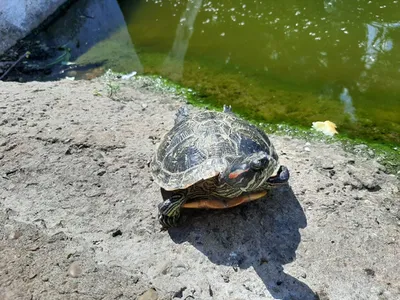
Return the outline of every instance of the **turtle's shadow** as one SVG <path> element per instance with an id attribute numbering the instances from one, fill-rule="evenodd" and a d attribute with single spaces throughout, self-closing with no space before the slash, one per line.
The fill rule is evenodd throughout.
<path id="1" fill-rule="evenodd" d="M 308 226 L 303 210 L 290 187 L 284 187 L 272 191 L 266 199 L 257 201 L 224 211 L 195 211 L 188 212 L 191 216 L 182 227 L 170 229 L 169 233 L 173 241 L 177 243 L 188 242 L 208 257 L 211 262 L 220 265 L 232 266 L 234 270 L 245 269 L 252 266 L 263 281 L 270 294 L 277 299 L 299 299 L 304 300 L 319 298 L 305 283 L 283 272 L 283 265 L 290 263 L 295 259 L 296 251 L 301 239 L 299 229 Z"/>

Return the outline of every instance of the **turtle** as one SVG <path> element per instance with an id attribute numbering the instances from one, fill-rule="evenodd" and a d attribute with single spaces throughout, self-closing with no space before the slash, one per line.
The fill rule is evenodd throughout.
<path id="1" fill-rule="evenodd" d="M 265 132 L 256 126 L 234 114 L 230 106 L 224 105 L 223 112 L 204 109 L 190 112 L 187 106 L 181 107 L 177 112 L 174 126 L 161 140 L 150 163 L 151 172 L 154 180 L 160 187 L 163 195 L 168 195 L 164 201 L 158 205 L 158 219 L 163 229 L 178 226 L 181 222 L 181 208 L 216 209 L 223 209 L 232 207 L 264 197 L 269 189 L 276 186 L 288 184 L 289 176 L 289 171 L 287 167 L 280 165 L 278 155 L 273 145 Z"/>

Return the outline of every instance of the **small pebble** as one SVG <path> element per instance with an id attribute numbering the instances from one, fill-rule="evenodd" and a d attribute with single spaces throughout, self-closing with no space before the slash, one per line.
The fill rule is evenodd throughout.
<path id="1" fill-rule="evenodd" d="M 373 277 L 375 276 L 375 272 L 374 270 L 369 268 L 365 268 L 364 270 L 366 274 L 367 275 Z"/>
<path id="2" fill-rule="evenodd" d="M 102 169 L 98 171 L 97 175 L 99 176 L 103 176 L 106 172 L 106 170 L 104 169 Z"/>
<path id="3" fill-rule="evenodd" d="M 324 162 L 323 160 L 322 167 L 322 168 L 327 170 L 334 169 L 334 165 L 332 161 L 329 161 L 325 160 Z"/>
<path id="4" fill-rule="evenodd" d="M 17 146 L 17 144 L 10 144 L 12 145 L 8 145 L 5 149 L 5 151 L 10 151 L 16 148 Z"/>
<path id="5" fill-rule="evenodd" d="M 158 294 L 156 290 L 154 289 L 150 289 L 148 290 L 143 294 L 136 299 L 140 300 L 157 300 L 158 298 Z"/>
<path id="6" fill-rule="evenodd" d="M 355 144 L 354 149 L 359 150 L 365 150 L 369 147 L 367 145 L 363 144 L 358 144 L 360 145 L 356 145 Z"/>
<path id="7" fill-rule="evenodd" d="M 221 275 L 223 279 L 223 280 L 225 283 L 229 283 L 230 281 L 230 279 L 228 275 L 224 274 L 225 275 Z"/>
<path id="8" fill-rule="evenodd" d="M 304 147 L 304 151 L 309 152 L 312 150 L 308 147 Z"/>
<path id="9" fill-rule="evenodd" d="M 360 193 L 358 193 L 352 197 L 356 200 L 362 200 L 364 197 L 364 195 Z"/>
<path id="10" fill-rule="evenodd" d="M 8 141 L 5 139 L 0 139 L 0 147 L 2 147 L 6 145 L 7 145 Z"/>
<path id="11" fill-rule="evenodd" d="M 176 292 L 175 292 L 173 297 L 176 298 L 182 298 L 183 296 L 183 292 L 188 288 L 185 286 L 181 288 Z"/>
<path id="12" fill-rule="evenodd" d="M 68 270 L 68 275 L 74 278 L 76 278 L 82 275 L 82 270 L 78 262 L 73 262 L 70 266 Z"/>
<path id="13" fill-rule="evenodd" d="M 120 235 L 122 235 L 122 231 L 118 229 L 117 231 L 116 229 L 116 231 L 112 233 L 112 237 L 122 236 Z"/>
<path id="14" fill-rule="evenodd" d="M 368 150 L 367 152 L 370 157 L 374 157 L 375 155 L 374 151 L 372 150 Z"/>
<path id="15" fill-rule="evenodd" d="M 11 232 L 9 236 L 9 239 L 14 240 L 15 240 L 22 236 L 22 232 L 17 230 L 12 232 Z"/>

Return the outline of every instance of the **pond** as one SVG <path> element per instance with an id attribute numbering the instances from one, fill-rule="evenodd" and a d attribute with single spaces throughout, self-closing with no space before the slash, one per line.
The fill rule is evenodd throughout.
<path id="1" fill-rule="evenodd" d="M 150 1 L 120 1 L 120 6 L 128 26 L 128 30 L 145 72 L 161 74 L 197 91 L 201 99 L 220 105 L 227 103 L 252 117 L 270 122 L 283 122 L 308 126 L 314 121 L 331 120 L 337 124 L 339 130 L 364 138 L 400 142 L 400 4 L 396 1 L 335 1 L 283 0 L 258 1 L 230 0 Z"/>
<path id="2" fill-rule="evenodd" d="M 247 1 L 243 0 L 137 0 L 103 1 L 119 3 L 120 22 L 110 11 L 108 20 L 101 20 L 104 24 L 115 23 L 114 29 L 91 34 L 90 39 L 97 34 L 102 37 L 88 47 L 81 46 L 72 58 L 81 64 L 99 63 L 118 72 L 130 72 L 134 70 L 148 74 L 159 74 L 195 91 L 201 101 L 215 105 L 230 104 L 234 110 L 255 119 L 273 123 L 285 123 L 310 127 L 312 122 L 329 120 L 337 124 L 339 133 L 368 140 L 400 144 L 400 5 L 398 1 L 292 0 Z"/>

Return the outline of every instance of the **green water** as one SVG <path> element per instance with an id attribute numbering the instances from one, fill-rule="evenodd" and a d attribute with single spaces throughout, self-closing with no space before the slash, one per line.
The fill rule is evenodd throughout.
<path id="1" fill-rule="evenodd" d="M 119 1 L 128 29 L 130 37 L 144 73 L 163 75 L 185 86 L 193 88 L 202 101 L 216 105 L 231 104 L 233 108 L 253 118 L 275 123 L 282 122 L 310 127 L 312 122 L 329 120 L 336 123 L 341 134 L 372 140 L 400 144 L 400 3 L 396 1 L 355 1 L 290 0 L 248 1 L 230 0 L 149 1 Z M 120 65 L 112 66 L 115 71 L 129 69 L 130 65 L 121 60 Z"/>

